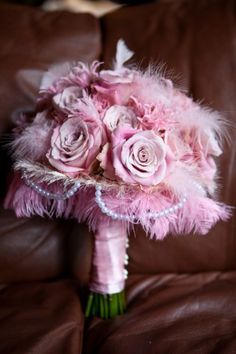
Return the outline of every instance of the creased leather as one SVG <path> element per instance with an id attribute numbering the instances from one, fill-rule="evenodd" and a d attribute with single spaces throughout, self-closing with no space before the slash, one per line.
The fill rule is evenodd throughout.
<path id="1" fill-rule="evenodd" d="M 89 354 L 97 353 L 102 354 L 111 354 L 130 353 L 141 354 L 145 353 L 152 354 L 208 354 L 212 353 L 223 354 L 234 354 L 236 347 L 236 308 L 235 304 L 236 294 L 236 272 L 211 272 L 213 273 L 187 274 L 171 274 L 149 276 L 145 275 L 134 275 L 129 277 L 126 288 L 128 308 L 126 314 L 110 321 L 98 319 L 93 319 L 86 333 L 83 354 Z"/>
<path id="2" fill-rule="evenodd" d="M 79 300 L 75 286 L 69 281 L 58 281 L 53 283 L 39 282 L 8 286 L 0 291 L 0 354 L 80 354 L 82 345 L 83 326 L 84 322 Z"/>
<path id="3" fill-rule="evenodd" d="M 38 8 L 13 5 L 0 2 L 0 108 L 0 196 L 4 198 L 7 187 L 7 182 L 11 163 L 8 143 L 10 139 L 10 128 L 14 126 L 13 113 L 17 110 L 33 107 L 34 102 L 29 99 L 19 86 L 17 76 L 18 69 L 34 69 L 47 70 L 52 64 L 67 61 L 82 60 L 89 63 L 100 58 L 101 42 L 99 23 L 98 19 L 88 14 L 75 14 L 67 12 L 45 12 Z M 69 221 L 42 219 L 38 218 L 24 219 L 16 219 L 12 211 L 4 211 L 1 202 L 0 211 L 0 281 L 6 282 L 42 280 L 57 277 L 68 272 L 67 262 L 74 263 L 74 256 L 70 244 L 73 222 Z M 83 230 L 77 232 L 76 238 L 80 237 Z"/>
<path id="4" fill-rule="evenodd" d="M 102 32 L 104 40 L 103 61 L 109 65 L 114 55 L 116 43 L 119 38 L 123 38 L 129 47 L 135 52 L 134 61 L 140 63 L 141 68 L 146 68 L 149 63 L 159 64 L 159 69 L 172 79 L 196 100 L 200 101 L 205 105 L 220 111 L 228 121 L 228 125 L 235 127 L 236 117 L 236 102 L 235 98 L 236 86 L 236 65 L 235 42 L 236 35 L 235 18 L 236 11 L 234 0 L 198 1 L 190 0 L 162 0 L 157 3 L 153 3 L 132 7 L 124 7 L 102 18 Z M 140 228 L 136 229 L 136 236 L 131 237 L 130 258 L 129 272 L 151 274 L 158 272 L 194 272 L 232 269 L 236 269 L 235 255 L 236 251 L 235 235 L 236 225 L 236 218 L 232 217 L 227 223 L 221 222 L 205 236 L 194 235 L 180 236 L 171 235 L 163 241 L 149 241 L 145 234 Z M 224 152 L 219 161 L 219 199 L 229 205 L 236 206 L 236 156 L 235 152 L 236 130 L 229 127 L 230 143 L 224 145 Z"/>
<path id="5" fill-rule="evenodd" d="M 98 58 L 101 53 L 101 30 L 102 34 L 102 58 L 109 65 L 112 61 L 117 40 L 121 37 L 136 54 L 135 59 L 144 69 L 152 58 L 153 62 L 164 63 L 167 73 L 196 99 L 224 113 L 231 123 L 235 125 L 236 109 L 235 0 L 196 0 L 161 0 L 156 3 L 132 7 L 125 7 L 102 18 L 100 23 L 91 16 L 56 12 L 47 14 L 37 9 L 0 4 L 0 99 L 1 103 L 0 118 L 0 132 L 5 134 L 13 124 L 10 113 L 17 108 L 31 104 L 20 92 L 15 79 L 17 69 L 30 67 L 45 68 L 56 60 L 81 59 L 90 61 Z M 235 263 L 236 245 L 235 241 L 236 217 L 226 224 L 221 223 L 204 237 L 193 236 L 179 237 L 170 236 L 161 242 L 150 241 L 139 228 L 130 238 L 130 249 L 129 278 L 127 284 L 128 311 L 114 320 L 103 321 L 96 318 L 88 322 L 84 340 L 84 354 L 144 354 L 236 354 L 236 286 Z M 14 220 L 13 214 L 0 213 L 0 277 L 3 282 L 0 287 L 0 354 L 76 354 L 81 350 L 82 321 L 76 288 L 58 281 L 52 284 L 32 281 L 62 276 L 67 269 L 85 286 L 88 282 L 93 244 L 91 235 L 77 224 L 71 233 L 67 223 L 37 220 Z M 221 200 L 235 206 L 236 196 L 236 167 L 235 152 L 236 130 L 230 130 L 231 140 L 220 162 L 221 175 L 220 180 L 224 186 L 219 192 Z M 6 186 L 6 172 L 11 164 L 5 149 L 0 151 L 0 184 L 2 197 Z M 33 248 L 30 257 L 24 257 L 32 244 L 37 246 Z M 19 281 L 17 285 L 7 285 L 14 281 Z M 28 284 L 21 283 L 30 280 Z"/>

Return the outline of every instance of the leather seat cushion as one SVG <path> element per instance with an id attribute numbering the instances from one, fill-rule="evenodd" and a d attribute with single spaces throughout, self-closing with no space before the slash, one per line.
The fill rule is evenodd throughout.
<path id="1" fill-rule="evenodd" d="M 126 315 L 118 317 L 114 320 L 105 321 L 100 319 L 93 319 L 86 334 L 86 347 L 84 353 L 114 354 L 127 353 L 144 354 L 169 353 L 181 354 L 185 353 L 192 354 L 214 353 L 221 354 L 235 354 L 236 342 L 236 272 L 210 272 L 191 275 L 187 274 L 178 275 L 173 273 L 162 275 L 147 276 L 143 275 L 133 275 L 129 277 L 127 284 L 127 295 L 128 309 Z"/>
<path id="2" fill-rule="evenodd" d="M 0 291 L 0 321 L 1 325 L 0 338 L 0 353 L 29 354 L 79 354 L 81 349 L 83 329 L 83 317 L 77 292 L 75 286 L 69 281 L 59 281 L 61 282 L 49 283 L 38 282 L 18 285 L 14 285 L 3 287 Z"/>

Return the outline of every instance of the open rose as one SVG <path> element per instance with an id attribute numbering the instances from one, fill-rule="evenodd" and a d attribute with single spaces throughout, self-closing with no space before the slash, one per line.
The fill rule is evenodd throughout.
<path id="1" fill-rule="evenodd" d="M 115 175 L 125 182 L 131 184 L 138 184 L 146 186 L 156 185 L 162 181 L 166 174 L 167 163 L 166 162 L 166 147 L 162 139 L 152 131 L 137 131 L 128 127 L 123 128 L 119 128 L 113 132 L 112 138 L 111 149 L 108 150 L 106 144 L 106 149 L 99 155 L 99 159 L 101 162 L 101 167 L 105 168 L 106 177 L 114 178 Z M 110 171 L 110 176 L 107 175 L 106 171 Z M 114 168 L 114 170 L 110 169 L 112 163 Z"/>
<path id="2" fill-rule="evenodd" d="M 111 84 L 109 85 L 125 84 L 129 84 L 133 82 L 135 76 L 135 72 L 134 70 L 132 71 L 126 68 L 122 68 L 119 70 L 104 70 L 100 72 L 100 76 L 105 82 Z"/>
<path id="3" fill-rule="evenodd" d="M 106 112 L 103 121 L 107 128 L 111 131 L 115 130 L 117 127 L 122 126 L 129 126 L 135 128 L 137 127 L 137 119 L 134 113 L 131 109 L 124 106 L 116 105 L 112 105 Z"/>
<path id="4" fill-rule="evenodd" d="M 103 132 L 101 127 L 95 121 L 89 120 L 87 122 L 83 119 L 78 117 L 74 118 L 71 118 L 64 122 L 61 126 L 57 126 L 54 130 L 51 140 L 51 147 L 47 155 L 47 157 L 51 165 L 55 167 L 56 169 L 69 175 L 73 175 L 74 176 L 81 172 L 85 173 L 89 173 L 99 152 L 101 145 L 103 142 Z"/>
<path id="5" fill-rule="evenodd" d="M 53 97 L 53 102 L 55 106 L 63 110 L 68 109 L 66 108 L 71 108 L 72 105 L 77 102 L 78 99 L 82 97 L 82 92 L 83 92 L 81 88 L 77 86 L 72 86 L 65 88 L 63 91 L 57 94 Z"/>
<path id="6" fill-rule="evenodd" d="M 216 138 L 212 131 L 206 129 L 198 133 L 194 142 L 193 147 L 194 152 L 195 152 L 198 163 L 198 165 L 205 177 L 209 179 L 213 179 L 215 176 L 217 168 L 213 156 L 217 156 L 217 157 L 221 155 L 222 151 L 220 148 Z"/>
<path id="7" fill-rule="evenodd" d="M 184 132 L 183 139 L 189 146 L 191 149 L 193 158 L 199 168 L 206 178 L 213 179 L 215 175 L 216 171 L 216 165 L 213 157 L 215 156 L 217 157 L 221 155 L 222 151 L 214 134 L 209 128 L 202 130 L 195 128 L 191 130 L 187 130 Z"/>
<path id="8" fill-rule="evenodd" d="M 222 153 L 222 151 L 214 134 L 211 129 L 204 129 L 206 130 L 198 131 L 198 134 L 196 134 L 196 142 L 195 142 L 197 145 L 199 150 L 201 150 L 205 156 L 211 155 L 216 156 L 220 156 Z"/>

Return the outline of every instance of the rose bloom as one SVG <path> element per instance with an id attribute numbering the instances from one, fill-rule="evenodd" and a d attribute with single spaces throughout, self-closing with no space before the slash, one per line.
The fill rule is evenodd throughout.
<path id="1" fill-rule="evenodd" d="M 152 131 L 138 131 L 129 127 L 123 127 L 115 130 L 112 136 L 112 141 L 111 146 L 109 149 L 107 144 L 98 158 L 101 162 L 101 167 L 105 170 L 104 174 L 106 177 L 114 179 L 116 176 L 123 181 L 129 184 L 139 184 L 145 186 L 152 186 L 156 185 L 162 181 L 166 174 L 167 165 L 166 160 L 166 147 L 162 139 Z M 113 165 L 113 169 L 111 168 L 111 164 Z"/>
<path id="2" fill-rule="evenodd" d="M 114 131 L 117 127 L 122 126 L 129 126 L 135 128 L 137 127 L 137 123 L 138 123 L 137 119 L 134 113 L 131 109 L 124 106 L 116 105 L 112 105 L 106 112 L 103 121 L 104 125 L 105 124 L 109 131 Z"/>
<path id="3" fill-rule="evenodd" d="M 137 73 L 133 70 L 128 69 L 128 68 L 123 67 L 117 70 L 102 70 L 100 73 L 100 77 L 106 82 L 112 85 L 121 84 L 128 84 L 132 83 L 136 74 Z"/>
<path id="4" fill-rule="evenodd" d="M 74 103 L 76 103 L 78 99 L 82 97 L 82 94 L 83 92 L 81 88 L 77 86 L 69 86 L 71 87 L 66 87 L 63 91 L 57 94 L 53 97 L 53 102 L 56 107 L 63 110 L 67 110 L 66 109 L 71 107 Z"/>
<path id="5" fill-rule="evenodd" d="M 96 93 L 99 94 L 103 95 L 111 104 L 112 105 L 127 105 L 128 101 L 134 90 L 136 86 L 136 82 L 131 81 L 125 82 L 111 82 L 104 80 L 100 79 L 92 85 L 93 88 Z"/>
<path id="6" fill-rule="evenodd" d="M 217 167 L 216 169 L 216 164 L 213 157 L 217 157 L 221 155 L 222 154 L 222 150 L 220 148 L 215 136 L 212 131 L 206 129 L 206 130 L 198 132 L 193 143 L 193 149 L 194 153 L 196 156 L 197 162 L 200 169 L 205 176 L 210 179 L 213 179 L 216 173 Z"/>
<path id="7" fill-rule="evenodd" d="M 47 157 L 51 165 L 56 168 L 56 169 L 69 175 L 75 176 L 81 173 L 88 173 L 91 171 L 104 139 L 104 133 L 102 127 L 94 120 L 86 120 L 79 117 L 76 117 L 67 119 L 61 126 L 57 126 L 54 130 L 51 139 L 51 147 L 47 154 Z"/>
<path id="8" fill-rule="evenodd" d="M 199 129 L 195 128 L 185 132 L 184 136 L 184 140 L 190 147 L 192 151 L 192 155 L 194 160 L 196 161 L 197 165 L 206 178 L 213 179 L 215 175 L 216 171 L 216 166 L 213 156 L 217 157 L 221 155 L 222 151 L 219 146 L 218 142 L 213 132 L 208 128 L 204 130 Z"/>

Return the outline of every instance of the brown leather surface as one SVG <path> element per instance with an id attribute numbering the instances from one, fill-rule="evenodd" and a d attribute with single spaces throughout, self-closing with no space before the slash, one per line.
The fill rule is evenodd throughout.
<path id="1" fill-rule="evenodd" d="M 17 219 L 12 211 L 0 209 L 0 281 L 5 283 L 10 282 L 17 282 L 48 279 L 53 278 L 66 274 L 69 268 L 69 258 L 67 254 L 70 237 L 70 233 L 73 226 L 72 222 L 46 220 L 39 217 L 30 219 L 25 218 Z"/>
<path id="2" fill-rule="evenodd" d="M 236 103 L 235 0 L 162 0 L 157 3 L 121 9 L 103 18 L 101 23 L 102 40 L 98 21 L 91 16 L 65 13 L 47 13 L 31 8 L 22 8 L 0 4 L 0 105 L 0 132 L 4 133 L 13 125 L 9 113 L 30 103 L 20 91 L 15 79 L 15 73 L 20 68 L 46 68 L 51 62 L 72 59 L 93 60 L 103 53 L 103 59 L 111 63 L 117 39 L 122 37 L 136 54 L 134 59 L 140 61 L 142 68 L 146 66 L 151 58 L 155 61 L 166 63 L 166 67 L 175 74 L 175 79 L 192 95 L 206 104 L 225 113 L 231 122 L 235 122 Z M 236 354 L 236 298 L 235 246 L 236 223 L 235 217 L 228 223 L 221 223 L 205 236 L 169 236 L 162 242 L 149 241 L 141 229 L 137 230 L 136 236 L 131 235 L 129 277 L 127 284 L 128 309 L 125 315 L 106 321 L 95 319 L 87 321 L 83 354 L 144 354 Z M 0 354 L 76 354 L 81 351 L 83 331 L 83 320 L 77 288 L 69 281 L 54 280 L 64 275 L 77 277 L 83 289 L 88 282 L 93 244 L 92 236 L 84 226 L 79 226 L 73 221 L 54 221 L 37 218 L 17 220 L 12 212 L 0 209 Z M 236 188 L 234 183 L 236 175 L 235 148 L 236 130 L 231 131 L 232 141 L 221 160 L 222 182 L 224 186 L 219 197 L 228 204 L 236 204 Z M 2 196 L 6 187 L 5 182 L 6 167 L 9 163 L 6 153 L 0 152 L 0 184 Z M 40 280 L 52 278 L 54 282 L 40 282 Z M 10 282 L 19 282 L 16 284 L 6 285 Z"/>
<path id="3" fill-rule="evenodd" d="M 114 56 L 116 43 L 119 38 L 123 38 L 127 44 L 135 53 L 133 62 L 139 62 L 142 68 L 146 67 L 151 59 L 155 63 L 164 63 L 164 72 L 171 77 L 196 99 L 206 105 L 223 113 L 228 120 L 235 126 L 236 118 L 236 72 L 235 39 L 236 35 L 235 18 L 235 0 L 196 1 L 182 0 L 177 1 L 163 0 L 157 3 L 122 8 L 115 12 L 107 15 L 102 20 L 102 26 L 104 42 L 103 59 L 105 63 L 111 63 Z M 234 217 L 227 223 L 219 223 L 207 236 L 169 236 L 163 241 L 154 242 L 147 239 L 142 231 L 138 229 L 136 238 L 131 237 L 130 257 L 131 256 L 129 269 L 131 273 L 182 272 L 193 272 L 232 269 L 236 269 L 236 244 L 235 240 L 236 228 L 236 218 Z M 223 186 L 219 194 L 219 199 L 231 205 L 236 205 L 236 156 L 235 151 L 236 129 L 230 129 L 231 145 L 225 147 L 224 155 L 220 160 L 220 176 L 219 181 Z"/>
<path id="4" fill-rule="evenodd" d="M 36 8 L 10 5 L 1 3 L 0 8 L 0 132 L 0 167 L 1 171 L 0 178 L 0 194 L 3 199 L 7 186 L 6 178 L 11 164 L 5 143 L 10 140 L 7 135 L 13 125 L 12 114 L 16 109 L 22 109 L 33 104 L 20 87 L 16 78 L 19 69 L 46 69 L 52 64 L 66 61 L 79 60 L 90 62 L 99 58 L 101 47 L 100 28 L 98 20 L 89 14 L 75 14 L 67 12 L 58 12 L 48 13 Z M 68 250 L 74 251 L 70 245 L 72 222 L 43 220 L 39 218 L 23 219 L 16 219 L 13 212 L 3 210 L 2 203 L 0 203 L 0 281 L 5 282 L 39 280 L 52 278 L 64 274 L 70 267 L 71 257 Z M 77 232 L 76 239 L 82 234 Z"/>
<path id="5" fill-rule="evenodd" d="M 13 285 L 0 290 L 0 354 L 79 354 L 81 350 L 83 330 L 83 318 L 78 297 L 75 286 L 68 281 L 59 281 L 55 283 L 32 283 L 17 285 Z"/>
<path id="6" fill-rule="evenodd" d="M 75 14 L 67 12 L 52 12 L 48 13 L 32 7 L 12 6 L 4 3 L 0 5 L 0 41 L 1 45 L 0 58 L 0 74 L 1 78 L 0 87 L 1 106 L 0 119 L 0 132 L 5 132 L 10 123 L 9 117 L 14 109 L 19 109 L 29 104 L 25 96 L 20 89 L 16 81 L 16 74 L 19 69 L 38 69 L 47 70 L 50 65 L 66 61 L 81 60 L 86 62 L 90 62 L 99 58 L 101 47 L 101 43 L 99 23 L 96 18 L 88 14 Z"/>
<path id="7" fill-rule="evenodd" d="M 131 235 L 131 242 L 129 250 L 129 276 L 126 289 L 128 301 L 128 309 L 125 315 L 110 321 L 95 319 L 88 324 L 84 342 L 84 354 L 98 353 L 103 354 L 133 353 L 138 354 L 236 354 L 236 272 L 225 272 L 236 267 L 235 249 L 236 220 L 234 216 L 229 223 L 219 223 L 207 236 L 169 236 L 163 241 L 149 241 L 140 228 L 136 230 L 136 235 Z M 140 61 L 141 67 L 145 68 L 151 58 L 155 61 L 164 63 L 167 71 L 172 71 L 172 77 L 196 99 L 201 100 L 205 104 L 224 113 L 231 123 L 235 124 L 236 101 L 235 96 L 236 91 L 235 28 L 235 2 L 231 0 L 199 1 L 174 1 L 164 0 L 159 3 L 121 9 L 103 18 L 102 25 L 104 44 L 104 61 L 109 63 L 114 55 L 116 41 L 120 38 L 124 38 L 130 48 L 136 52 L 134 61 Z M 236 130 L 230 130 L 232 144 L 226 148 L 224 155 L 220 162 L 222 189 L 219 194 L 220 199 L 232 205 L 236 205 L 236 190 L 234 181 L 236 176 L 235 144 Z"/>
<path id="8" fill-rule="evenodd" d="M 235 304 L 236 292 L 236 272 L 214 272 L 191 275 L 187 274 L 173 274 L 146 276 L 142 275 L 130 276 L 127 285 L 127 293 L 128 309 L 126 314 L 115 319 L 106 321 L 96 318 L 91 322 L 86 334 L 83 354 L 98 354 L 142 354 L 146 353 L 151 354 L 234 354 L 236 350 L 236 308 Z"/>

